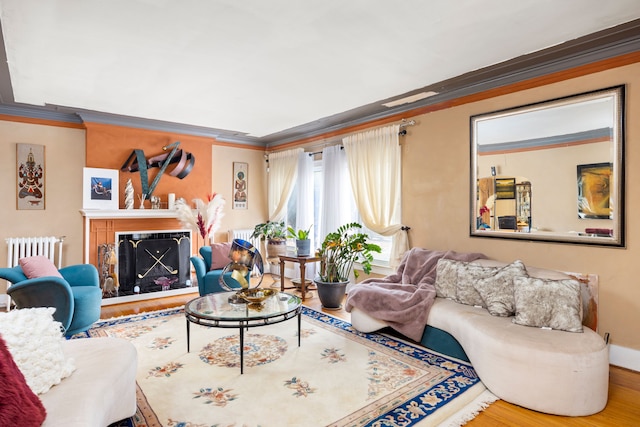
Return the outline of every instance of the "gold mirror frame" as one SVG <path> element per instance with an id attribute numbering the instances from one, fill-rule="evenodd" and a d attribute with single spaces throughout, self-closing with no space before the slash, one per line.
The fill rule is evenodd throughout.
<path id="1" fill-rule="evenodd" d="M 625 85 L 604 89 L 474 116 L 470 118 L 471 173 L 470 180 L 470 236 L 625 247 L 624 210 L 625 167 L 624 145 Z M 523 211 L 518 206 L 527 208 L 522 218 L 510 213 L 511 206 L 498 199 L 510 199 L 514 194 L 512 204 L 520 215 Z M 585 198 L 585 183 L 599 190 L 593 198 Z M 516 184 L 514 191 L 509 187 L 502 187 L 498 193 L 495 182 L 502 186 L 511 182 L 514 177 Z M 590 199 L 595 207 L 587 204 Z"/>

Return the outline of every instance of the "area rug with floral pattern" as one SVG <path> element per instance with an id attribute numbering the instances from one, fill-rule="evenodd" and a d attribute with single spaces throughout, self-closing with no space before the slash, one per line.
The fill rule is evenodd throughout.
<path id="1" fill-rule="evenodd" d="M 301 343 L 298 347 L 298 327 L 295 319 L 276 324 L 251 328 L 244 335 L 244 374 L 240 373 L 239 331 L 191 324 L 190 352 L 187 352 L 186 318 L 181 308 L 100 321 L 88 331 L 73 338 L 108 336 L 120 337 L 131 341 L 138 350 L 138 411 L 134 417 L 116 425 L 143 427 L 156 426 L 179 427 L 244 426 L 248 427 L 289 426 L 461 426 L 496 399 L 483 385 L 471 365 L 383 334 L 357 332 L 348 322 L 304 307 L 302 317 Z"/>

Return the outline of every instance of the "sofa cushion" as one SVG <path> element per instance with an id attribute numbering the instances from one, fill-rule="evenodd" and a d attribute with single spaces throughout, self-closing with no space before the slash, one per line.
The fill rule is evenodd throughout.
<path id="1" fill-rule="evenodd" d="M 40 426 L 45 419 L 46 411 L 42 403 L 36 394 L 31 390 L 27 384 L 24 376 L 14 361 L 1 335 L 0 338 L 0 378 L 2 378 L 2 384 L 0 387 L 0 426 Z"/>
<path id="2" fill-rule="evenodd" d="M 0 313 L 0 332 L 5 340 L 14 360 L 24 376 L 29 387 L 37 394 L 45 393 L 53 386 L 72 373 L 75 368 L 74 360 L 66 358 L 61 347 L 63 342 L 61 324 L 53 320 L 53 313 L 56 308 L 29 308 L 14 310 L 7 313 Z"/>
<path id="3" fill-rule="evenodd" d="M 579 281 L 571 279 L 557 280 L 521 277 L 516 277 L 514 290 L 515 308 L 515 315 L 513 322 L 520 325 L 556 329 L 571 332 L 583 332 L 582 319 L 582 310 Z"/>
<path id="4" fill-rule="evenodd" d="M 435 285 L 437 297 L 455 300 L 456 296 L 456 291 L 458 272 L 459 265 L 458 261 L 442 258 L 437 261 Z"/>
<path id="5" fill-rule="evenodd" d="M 512 263 L 498 269 L 493 276 L 478 279 L 473 283 L 473 287 L 477 290 L 484 302 L 484 303 L 491 315 L 506 317 L 514 315 L 515 311 L 514 288 L 514 281 L 516 277 L 527 277 L 527 270 L 522 261 L 517 260 Z M 491 267 L 479 267 L 482 268 L 493 268 Z"/>
<path id="6" fill-rule="evenodd" d="M 230 263 L 229 254 L 231 247 L 231 242 L 222 242 L 220 243 L 215 243 L 211 244 L 211 266 L 210 270 L 217 270 L 222 269 Z"/>
<path id="7" fill-rule="evenodd" d="M 501 288 L 510 284 L 514 276 L 519 275 L 526 276 L 526 269 L 521 261 L 515 261 L 513 263 L 495 267 L 479 265 L 478 263 L 459 263 L 456 293 L 456 301 L 463 304 L 487 308 L 487 306 L 479 291 L 475 289 L 475 284 L 484 279 L 483 285 L 483 289 L 487 289 L 499 284 Z"/>
<path id="8" fill-rule="evenodd" d="M 486 306 L 481 296 L 473 285 L 475 282 L 481 278 L 492 276 L 500 269 L 498 268 L 487 268 L 468 263 L 463 263 L 458 271 L 458 275 L 455 300 L 462 304 L 486 308 Z"/>
<path id="9" fill-rule="evenodd" d="M 47 411 L 47 417 L 42 427 L 50 427 L 71 426 L 75 427 L 98 426 L 106 426 L 134 415 L 136 411 L 136 374 L 138 366 L 135 346 L 127 339 L 111 337 L 95 337 L 65 340 L 62 344 L 62 348 L 67 357 L 75 359 L 77 368 L 73 374 L 44 394 L 39 396 Z"/>
<path id="10" fill-rule="evenodd" d="M 23 271 L 26 277 L 30 279 L 35 278 L 51 276 L 62 277 L 62 276 L 51 260 L 44 256 L 30 256 L 30 257 L 19 258 L 19 264 Z"/>

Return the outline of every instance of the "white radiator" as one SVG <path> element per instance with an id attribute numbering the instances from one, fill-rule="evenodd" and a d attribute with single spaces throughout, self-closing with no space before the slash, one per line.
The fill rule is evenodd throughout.
<path id="1" fill-rule="evenodd" d="M 250 238 L 254 230 L 252 229 L 237 229 L 235 230 L 229 230 L 228 235 L 229 241 L 233 241 L 235 239 L 241 239 L 249 242 L 260 251 L 260 240 L 257 238 Z"/>
<path id="2" fill-rule="evenodd" d="M 5 238 L 8 247 L 7 262 L 7 267 L 13 267 L 17 265 L 20 258 L 32 256 L 46 256 L 59 268 L 61 268 L 62 254 L 62 244 L 65 236 L 61 237 L 31 237 Z M 56 256 L 56 245 L 57 247 L 57 259 Z"/>
<path id="3" fill-rule="evenodd" d="M 5 240 L 7 244 L 7 267 L 12 267 L 17 266 L 20 258 L 32 256 L 46 256 L 60 269 L 62 264 L 62 246 L 65 236 L 60 237 L 29 237 L 7 238 Z M 11 304 L 10 297 L 6 294 L 6 305 L 8 311 Z M 7 283 L 7 287 L 11 284 Z"/>

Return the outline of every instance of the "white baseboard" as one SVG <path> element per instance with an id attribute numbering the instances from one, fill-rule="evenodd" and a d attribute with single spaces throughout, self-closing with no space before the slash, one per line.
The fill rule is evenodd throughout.
<path id="1" fill-rule="evenodd" d="M 609 354 L 609 361 L 611 365 L 613 365 L 640 372 L 640 350 L 633 349 L 614 345 L 610 345 Z"/>
<path id="2" fill-rule="evenodd" d="M 6 307 L 7 303 L 7 294 L 0 294 L 0 307 Z"/>

